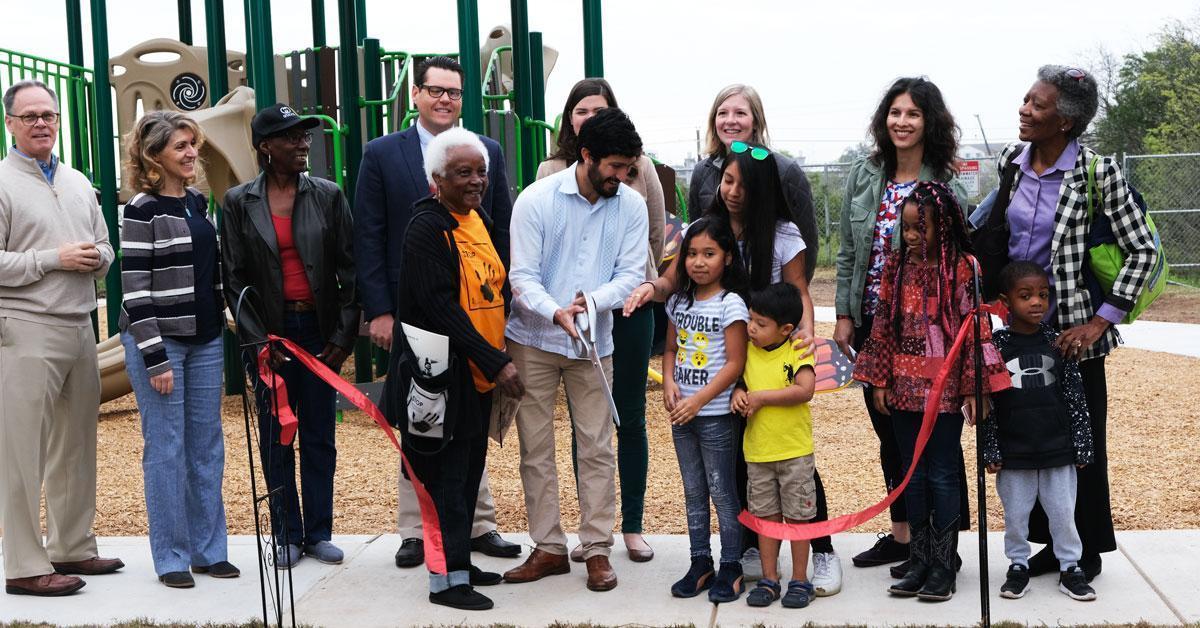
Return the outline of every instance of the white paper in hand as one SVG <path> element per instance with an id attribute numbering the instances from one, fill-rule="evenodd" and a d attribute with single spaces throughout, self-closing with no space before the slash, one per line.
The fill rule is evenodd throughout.
<path id="1" fill-rule="evenodd" d="M 446 336 L 427 331 L 406 323 L 402 323 L 403 333 L 417 361 L 417 365 L 424 377 L 435 377 L 448 369 L 449 348 L 449 340 Z"/>

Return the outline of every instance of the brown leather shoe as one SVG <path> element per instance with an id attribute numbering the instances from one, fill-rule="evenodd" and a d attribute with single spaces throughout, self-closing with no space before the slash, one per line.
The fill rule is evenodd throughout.
<path id="1" fill-rule="evenodd" d="M 587 589 L 594 591 L 609 591 L 617 586 L 618 580 L 606 555 L 595 555 L 585 560 L 588 572 Z"/>
<path id="2" fill-rule="evenodd" d="M 52 562 L 52 565 L 57 573 L 65 575 L 75 574 L 84 575 L 103 575 L 112 573 L 126 566 L 120 559 L 116 558 L 111 559 L 98 557 L 94 557 L 86 560 L 69 562 Z"/>
<path id="3" fill-rule="evenodd" d="M 504 580 L 511 583 L 519 583 L 532 582 L 547 576 L 566 574 L 570 571 L 568 556 L 555 554 L 538 549 L 534 549 L 527 560 L 521 565 L 504 573 Z"/>
<path id="4" fill-rule="evenodd" d="M 85 586 L 86 582 L 76 576 L 66 576 L 54 573 L 44 575 L 22 578 L 6 579 L 6 593 L 16 595 L 49 596 L 63 596 L 72 594 Z"/>

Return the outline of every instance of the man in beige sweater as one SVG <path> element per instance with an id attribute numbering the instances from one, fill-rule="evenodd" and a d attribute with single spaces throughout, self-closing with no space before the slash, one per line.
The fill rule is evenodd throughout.
<path id="1" fill-rule="evenodd" d="M 110 573 L 124 566 L 120 560 L 99 558 L 92 528 L 96 498 L 96 436 L 100 389 L 95 340 L 90 327 L 90 313 L 96 306 L 95 279 L 102 278 L 115 257 L 91 183 L 83 174 L 58 161 L 53 152 L 57 140 L 58 106 L 57 96 L 40 81 L 20 81 L 4 93 L 5 124 L 15 143 L 0 165 L 0 520 L 6 593 L 45 596 L 68 595 L 84 586 L 84 581 L 72 574 L 91 575 Z M 46 541 L 43 547 L 39 512 L 43 485 L 46 499 Z"/>

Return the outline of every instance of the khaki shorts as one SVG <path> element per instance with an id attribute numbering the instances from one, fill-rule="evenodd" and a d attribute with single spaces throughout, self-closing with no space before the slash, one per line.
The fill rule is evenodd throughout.
<path id="1" fill-rule="evenodd" d="M 748 462 L 748 482 L 747 495 L 749 512 L 759 518 L 782 514 L 784 518 L 796 521 L 808 521 L 816 516 L 816 488 L 814 478 L 814 455 L 809 455 L 772 462 Z"/>

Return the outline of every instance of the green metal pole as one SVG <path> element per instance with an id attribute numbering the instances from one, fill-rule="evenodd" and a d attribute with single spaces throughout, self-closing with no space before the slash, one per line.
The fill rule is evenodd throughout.
<path id="1" fill-rule="evenodd" d="M 85 109 L 86 95 L 78 89 L 79 82 L 84 78 L 79 70 L 71 70 L 71 79 L 65 99 L 69 116 L 70 128 L 71 165 L 81 171 L 87 170 L 83 139 L 87 132 L 88 122 Z M 68 32 L 69 63 L 76 66 L 84 66 L 81 9 L 79 0 L 66 0 L 66 8 Z M 64 94 L 58 94 L 60 100 L 64 100 Z"/>
<path id="2" fill-rule="evenodd" d="M 546 121 L 545 98 L 545 87 L 543 49 L 543 38 L 541 32 L 531 32 L 529 36 L 530 54 L 530 80 L 532 100 L 532 116 L 538 120 Z"/>
<path id="3" fill-rule="evenodd" d="M 191 5 L 191 0 L 177 0 L 179 31 L 179 40 L 183 43 L 189 46 L 193 44 L 193 35 Z"/>
<path id="4" fill-rule="evenodd" d="M 254 26 L 254 0 L 243 0 L 243 8 L 245 33 L 246 59 L 245 68 L 248 85 L 255 86 L 255 76 L 253 60 L 250 58 L 252 37 Z"/>
<path id="5" fill-rule="evenodd" d="M 362 156 L 362 138 L 360 93 L 358 81 L 358 58 L 357 54 L 359 38 L 358 13 L 361 9 L 365 13 L 365 7 L 361 7 L 361 0 L 338 0 L 339 20 L 339 49 L 338 53 L 340 85 L 339 94 L 340 107 L 339 120 L 345 130 L 346 164 L 345 180 L 347 184 L 344 191 L 349 202 L 353 205 L 355 187 Z M 355 380 L 359 383 L 372 381 L 371 356 L 371 345 L 369 340 L 361 338 L 356 343 L 354 352 Z M 368 75 L 379 72 L 379 67 L 368 68 Z"/>
<path id="6" fill-rule="evenodd" d="M 357 36 L 356 40 L 360 45 L 367 36 L 367 21 L 366 4 L 365 0 L 355 0 L 354 12 L 356 25 L 355 25 Z"/>
<path id="7" fill-rule="evenodd" d="M 366 100 L 375 101 L 382 100 L 381 59 L 382 50 L 378 38 L 365 38 L 363 42 L 363 52 L 364 76 L 363 92 Z M 363 131 L 363 139 L 368 141 L 382 135 L 382 107 L 373 106 L 366 110 L 366 127 Z"/>
<path id="8" fill-rule="evenodd" d="M 521 152 L 520 175 L 522 188 L 534 182 L 537 164 L 532 150 L 532 133 L 523 120 L 533 115 L 530 62 L 529 26 L 528 19 L 527 0 L 511 0 L 511 10 L 514 86 L 517 96 L 516 104 L 517 114 L 522 120 L 519 126 Z"/>
<path id="9" fill-rule="evenodd" d="M 119 233 L 117 217 L 117 197 L 112 95 L 108 69 L 109 52 L 108 48 L 106 0 L 91 0 L 91 14 L 93 49 L 96 124 L 95 135 L 98 157 L 96 176 L 100 183 L 101 198 L 100 203 L 114 251 L 119 251 Z M 106 276 L 107 328 L 110 334 L 117 330 L 122 299 L 120 264 L 114 261 Z"/>
<path id="10" fill-rule="evenodd" d="M 67 82 L 66 94 L 59 93 L 60 104 L 65 101 L 69 123 L 69 135 L 71 162 L 72 167 L 83 172 L 89 171 L 83 141 L 88 129 L 88 120 L 85 105 L 88 97 L 81 88 L 83 76 L 79 70 L 71 69 L 70 74 L 71 80 Z M 79 0 L 66 0 L 66 12 L 68 31 L 69 63 L 74 66 L 84 65 L 81 9 Z M 93 334 L 100 341 L 98 310 L 93 310 L 91 314 Z"/>
<path id="11" fill-rule="evenodd" d="M 253 27 L 248 45 L 251 62 L 254 68 L 254 85 L 257 109 L 262 109 L 277 102 L 274 72 L 274 59 L 272 37 L 270 0 L 249 0 L 253 11 Z"/>
<path id="12" fill-rule="evenodd" d="M 604 77 L 603 58 L 601 0 L 583 0 L 584 33 L 585 77 Z"/>
<path id="13" fill-rule="evenodd" d="M 463 126 L 468 129 L 477 133 L 484 133 L 483 117 L 482 81 L 480 63 L 478 0 L 458 0 L 458 17 L 459 61 L 464 71 L 465 77 L 463 88 L 462 113 Z"/>
<path id="14" fill-rule="evenodd" d="M 224 0 L 205 0 L 207 49 L 209 76 L 210 104 L 214 105 L 229 92 L 228 78 L 226 41 L 224 25 Z"/>
<path id="15" fill-rule="evenodd" d="M 313 36 L 313 48 L 319 48 L 326 46 L 326 32 L 325 9 L 324 0 L 312 0 L 311 9 Z"/>
<path id="16" fill-rule="evenodd" d="M 540 121 L 546 121 L 545 98 L 545 87 L 542 36 L 542 32 L 531 32 L 529 37 L 530 47 L 530 78 L 532 102 L 532 117 Z M 542 127 L 530 127 L 530 133 L 533 143 L 528 149 L 532 154 L 532 162 L 536 164 L 541 162 L 546 157 L 547 133 Z"/>
<path id="17" fill-rule="evenodd" d="M 209 86 L 210 104 L 214 105 L 229 91 L 227 66 L 228 62 L 224 22 L 224 0 L 205 0 L 206 36 L 209 76 Z M 224 364 L 225 374 L 225 395 L 241 395 L 245 386 L 245 378 L 236 335 L 226 328 L 223 333 Z M 223 211 L 219 204 L 222 199 L 214 199 L 218 228 L 223 224 Z"/>

